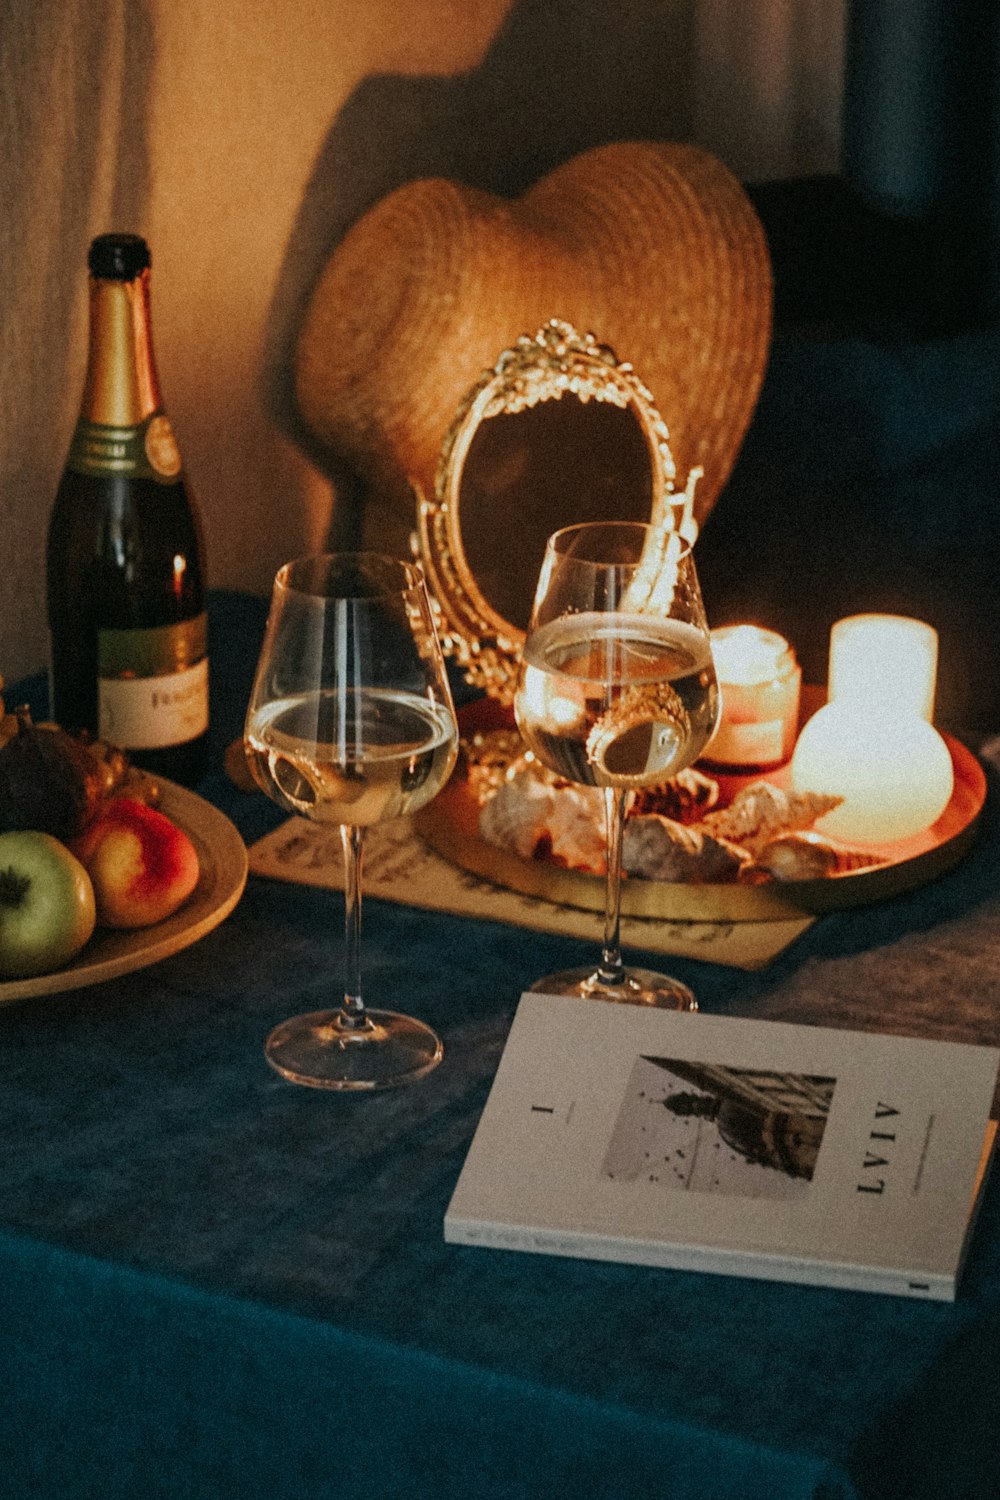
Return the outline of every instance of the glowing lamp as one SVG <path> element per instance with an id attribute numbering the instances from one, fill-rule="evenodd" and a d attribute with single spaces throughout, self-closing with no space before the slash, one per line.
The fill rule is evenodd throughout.
<path id="1" fill-rule="evenodd" d="M 792 760 L 792 781 L 796 789 L 841 796 L 843 803 L 816 823 L 818 830 L 844 842 L 880 844 L 905 839 L 928 828 L 946 808 L 953 790 L 953 764 L 946 744 L 934 728 L 916 713 L 893 718 L 873 713 L 859 702 L 829 703 L 810 719 L 800 735 Z"/>
<path id="2" fill-rule="evenodd" d="M 937 635 L 930 626 L 898 616 L 857 615 L 836 623 L 831 632 L 829 702 L 805 724 L 790 764 L 795 789 L 842 797 L 842 804 L 820 820 L 816 828 L 832 837 L 853 844 L 885 844 L 905 839 L 928 829 L 946 808 L 953 791 L 953 763 L 946 743 L 930 723 L 936 683 Z"/>
<path id="3" fill-rule="evenodd" d="M 894 715 L 915 712 L 929 722 L 933 720 L 938 650 L 938 632 L 925 622 L 896 615 L 858 614 L 838 621 L 832 628 L 830 642 L 828 701 L 858 700 Z"/>
<path id="4" fill-rule="evenodd" d="M 768 769 L 788 760 L 795 742 L 802 674 L 789 643 L 777 633 L 748 623 L 716 628 L 711 633 L 712 654 L 721 697 L 720 722 L 703 757 L 719 766 L 728 766 L 743 771 Z"/>

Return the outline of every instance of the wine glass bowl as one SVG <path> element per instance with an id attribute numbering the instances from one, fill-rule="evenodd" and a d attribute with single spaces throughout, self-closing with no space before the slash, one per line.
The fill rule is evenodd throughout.
<path id="1" fill-rule="evenodd" d="M 333 1089 L 373 1089 L 412 1081 L 430 1071 L 443 1055 L 440 1041 L 426 1024 L 396 1012 L 370 1010 L 361 998 L 360 933 L 363 836 L 367 827 L 414 812 L 440 791 L 454 766 L 459 735 L 446 674 L 420 567 L 372 552 L 301 557 L 279 569 L 246 718 L 243 743 L 254 781 L 285 811 L 341 828 L 345 862 L 346 976 L 341 1005 L 291 1018 L 271 1032 L 264 1050 L 270 1064 L 292 1081 Z"/>
<path id="2" fill-rule="evenodd" d="M 594 522 L 563 528 L 548 539 L 515 691 L 515 717 L 524 740 L 541 763 L 571 782 L 603 789 L 607 829 L 605 933 L 602 960 L 596 969 L 575 969 L 538 981 L 532 988 L 592 998 L 696 1010 L 694 995 L 680 981 L 647 970 L 625 969 L 620 955 L 619 934 L 622 831 L 630 790 L 663 782 L 696 760 L 714 731 L 720 708 L 706 619 L 690 545 L 672 530 L 640 522 Z"/>

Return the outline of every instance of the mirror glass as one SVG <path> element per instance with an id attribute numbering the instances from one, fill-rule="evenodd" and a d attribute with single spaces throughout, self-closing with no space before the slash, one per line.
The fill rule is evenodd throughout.
<path id="1" fill-rule="evenodd" d="M 645 431 L 634 409 L 596 401 L 583 402 L 570 393 L 517 413 L 501 412 L 482 421 L 473 434 L 461 472 L 457 495 L 462 548 L 469 568 L 490 608 L 521 631 L 526 629 L 547 538 L 562 525 L 611 517 L 648 520 L 652 507 L 652 457 Z"/>

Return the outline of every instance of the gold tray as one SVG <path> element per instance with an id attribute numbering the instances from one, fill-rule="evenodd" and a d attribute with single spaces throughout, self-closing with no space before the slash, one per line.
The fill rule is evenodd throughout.
<path id="1" fill-rule="evenodd" d="M 171 782 L 157 778 L 161 787 L 160 809 L 190 836 L 198 853 L 200 869 L 198 884 L 186 902 L 171 916 L 152 926 L 125 931 L 99 928 L 74 961 L 64 967 L 32 978 L 0 982 L 0 1004 L 83 987 L 139 970 L 188 947 L 219 925 L 237 904 L 246 883 L 248 864 L 247 852 L 240 834 L 227 817 L 199 796 Z"/>
<path id="2" fill-rule="evenodd" d="M 781 920 L 870 904 L 920 887 L 957 865 L 973 842 L 986 795 L 986 776 L 976 757 L 956 739 L 944 735 L 954 766 L 954 790 L 948 806 L 931 829 L 906 841 L 871 850 L 887 863 L 812 880 L 761 885 L 672 883 L 625 878 L 622 887 L 623 915 L 678 921 L 752 922 Z M 604 903 L 604 877 L 571 870 L 542 859 L 526 859 L 483 841 L 478 834 L 479 806 L 460 768 L 440 795 L 414 816 L 414 824 L 425 841 L 437 852 L 460 867 L 500 885 L 564 905 L 600 911 Z M 511 725 L 510 712 L 485 698 L 459 711 L 462 735 Z M 719 777 L 724 797 L 731 796 L 743 781 L 766 779 L 779 786 L 788 773 L 784 771 L 765 777 Z"/>

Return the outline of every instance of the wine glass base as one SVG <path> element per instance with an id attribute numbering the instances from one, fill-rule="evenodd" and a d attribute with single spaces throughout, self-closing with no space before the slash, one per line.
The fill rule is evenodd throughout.
<path id="1" fill-rule="evenodd" d="M 530 986 L 530 991 L 624 1004 L 639 1005 L 681 1011 L 698 1011 L 698 1004 L 693 992 L 680 981 L 655 971 L 629 967 L 618 983 L 607 983 L 591 968 L 581 968 L 562 971 L 539 980 Z"/>
<path id="2" fill-rule="evenodd" d="M 392 1011 L 367 1010 L 365 1024 L 352 1027 L 345 1025 L 341 1011 L 330 1010 L 298 1015 L 278 1025 L 268 1036 L 264 1049 L 267 1062 L 288 1081 L 323 1089 L 368 1091 L 406 1084 L 420 1079 L 436 1067 L 443 1055 L 443 1044 L 424 1022 Z"/>

